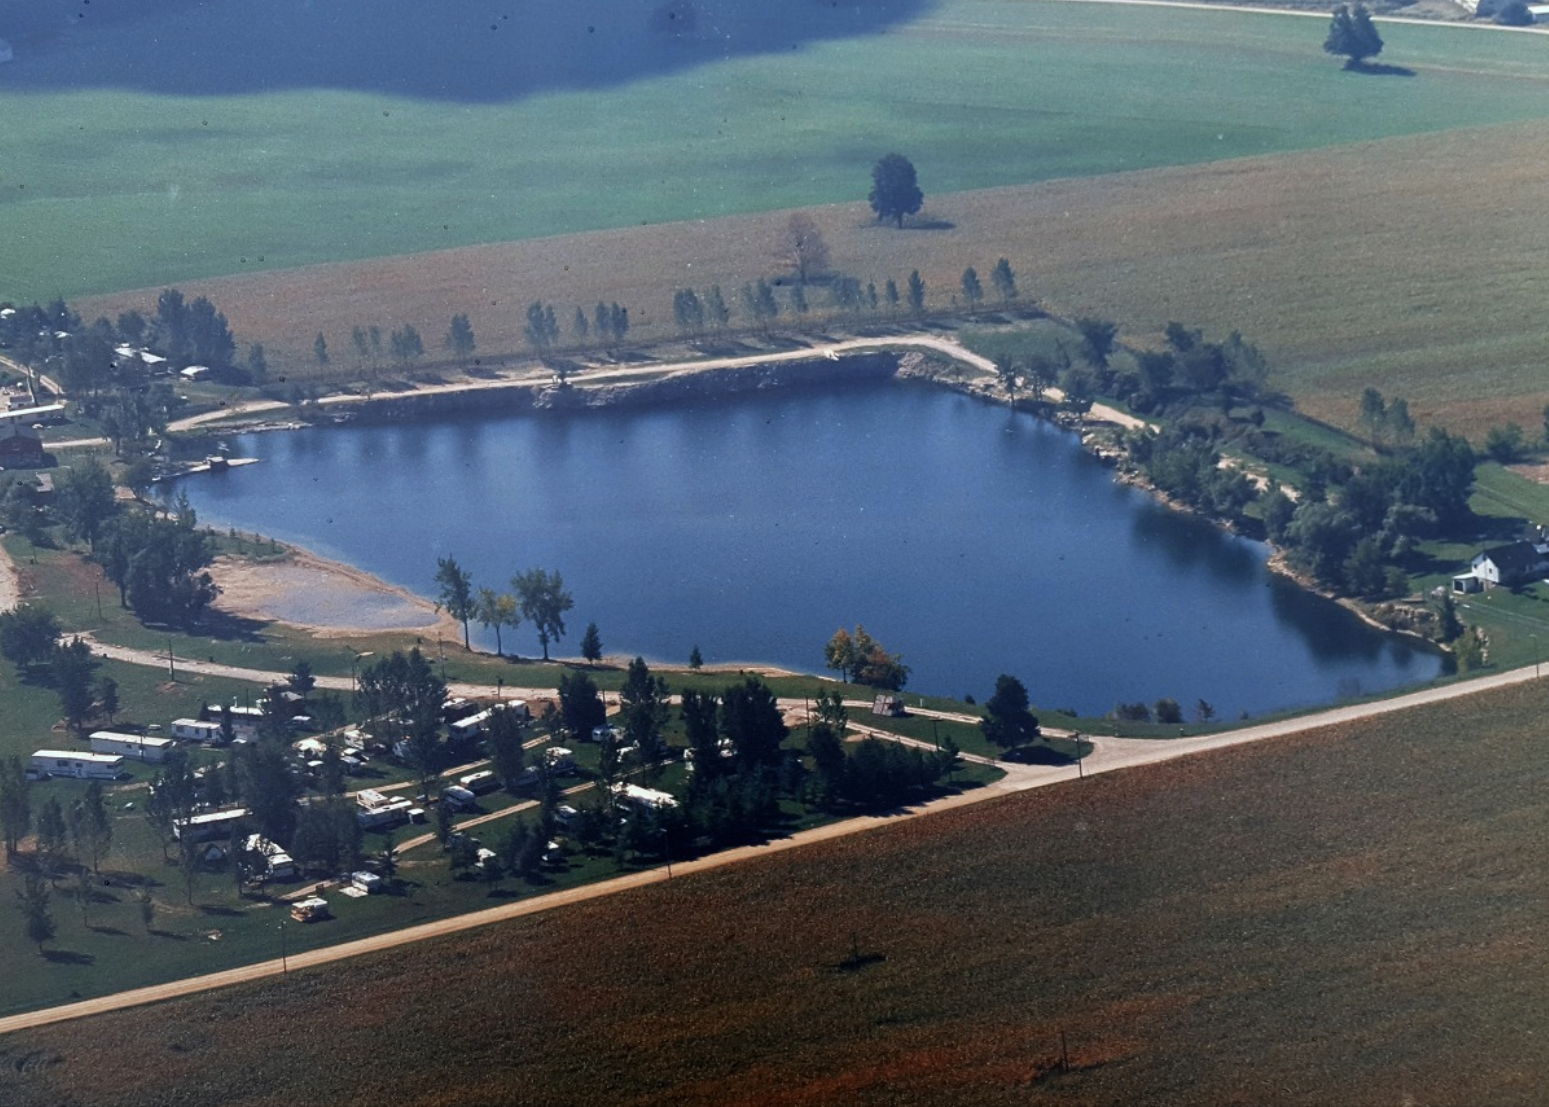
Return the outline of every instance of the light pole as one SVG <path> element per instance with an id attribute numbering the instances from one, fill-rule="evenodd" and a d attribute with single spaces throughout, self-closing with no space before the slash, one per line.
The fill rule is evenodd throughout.
<path id="1" fill-rule="evenodd" d="M 169 682 L 175 682 L 175 661 L 171 636 L 167 637 L 167 653 L 169 669 Z"/>
<path id="2" fill-rule="evenodd" d="M 358 694 L 357 666 L 359 662 L 365 658 L 373 656 L 374 651 L 356 651 L 353 647 L 347 646 L 352 654 L 351 670 L 352 690 L 352 694 Z"/>
<path id="3" fill-rule="evenodd" d="M 1081 753 L 1081 736 L 1079 731 L 1073 733 L 1073 739 L 1075 746 L 1075 754 L 1078 770 L 1078 779 L 1084 780 L 1084 760 Z"/>
<path id="4" fill-rule="evenodd" d="M 288 976 L 288 959 L 286 945 L 286 928 L 283 915 L 278 926 L 280 935 L 282 954 L 282 976 Z"/>
<path id="5" fill-rule="evenodd" d="M 1530 637 L 1533 642 L 1535 666 L 1535 680 L 1539 678 L 1540 662 L 1540 658 L 1537 634 L 1530 634 Z"/>

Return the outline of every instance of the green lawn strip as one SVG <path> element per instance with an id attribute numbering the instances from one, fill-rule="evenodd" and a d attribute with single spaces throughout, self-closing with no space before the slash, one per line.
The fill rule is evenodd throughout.
<path id="1" fill-rule="evenodd" d="M 1549 486 L 1526 478 L 1491 460 L 1476 467 L 1474 492 L 1470 505 L 1476 514 L 1496 518 L 1519 519 L 1525 524 L 1549 524 Z"/>
<path id="2" fill-rule="evenodd" d="M 1185 163 L 1549 115 L 1549 68 L 1532 36 L 1462 33 L 1443 27 L 1384 26 L 1388 57 L 1421 70 L 1419 80 L 1376 80 L 1345 74 L 1319 50 L 1324 29 L 1314 20 L 1233 13 L 976 0 L 948 0 L 923 17 L 878 35 L 828 40 L 691 67 L 614 86 L 470 103 L 323 90 L 179 98 L 116 88 L 4 94 L 0 101 L 15 129 L 5 173 L 0 235 L 15 246 L 0 267 L 0 286 L 7 295 L 36 298 L 168 283 L 200 276 L 860 198 L 880 133 L 916 161 L 929 193 Z M 876 73 L 908 73 L 907 84 L 876 81 Z"/>

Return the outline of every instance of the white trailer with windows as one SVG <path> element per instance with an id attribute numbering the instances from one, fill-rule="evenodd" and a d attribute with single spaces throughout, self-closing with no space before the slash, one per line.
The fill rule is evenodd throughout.
<path id="1" fill-rule="evenodd" d="M 32 756 L 28 772 L 33 778 L 61 777 L 84 779 L 113 780 L 124 773 L 124 757 L 120 754 L 87 753 L 83 752 L 50 750 L 37 750 Z"/>
<path id="2" fill-rule="evenodd" d="M 173 738 L 146 736 L 109 731 L 95 731 L 89 737 L 92 751 L 101 754 L 116 754 L 135 760 L 152 763 L 163 763 L 175 743 Z"/>

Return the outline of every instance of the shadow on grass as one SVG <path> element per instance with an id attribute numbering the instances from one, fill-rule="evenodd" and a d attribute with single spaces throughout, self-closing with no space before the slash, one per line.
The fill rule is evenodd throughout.
<path id="1" fill-rule="evenodd" d="M 94 964 L 96 959 L 93 955 L 67 950 L 56 949 L 43 951 L 42 957 L 52 963 L 87 965 Z"/>
<path id="2" fill-rule="evenodd" d="M 117 927 L 93 925 L 88 927 L 92 932 L 103 935 L 114 936 L 126 936 L 127 932 Z"/>
<path id="3" fill-rule="evenodd" d="M 1030 745 L 1009 750 L 1003 755 L 1002 760 L 1019 764 L 1060 767 L 1074 765 L 1078 759 L 1067 753 L 1042 745 Z"/>
<path id="4" fill-rule="evenodd" d="M 1344 71 L 1358 74 L 1374 76 L 1413 77 L 1417 76 L 1416 71 L 1407 67 L 1371 62 L 1351 62 L 1344 65 Z"/>
<path id="5" fill-rule="evenodd" d="M 200 910 L 203 914 L 222 917 L 243 917 L 245 913 L 241 910 L 221 905 L 201 905 Z"/>

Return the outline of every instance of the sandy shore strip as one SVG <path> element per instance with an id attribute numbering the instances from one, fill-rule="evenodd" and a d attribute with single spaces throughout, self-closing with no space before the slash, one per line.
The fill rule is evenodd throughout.
<path id="1" fill-rule="evenodd" d="M 263 621 L 274 621 L 301 628 L 320 638 L 340 637 L 387 632 L 401 632 L 441 636 L 461 643 L 462 625 L 424 598 L 356 568 L 292 547 L 283 560 L 259 561 L 224 556 L 217 559 L 210 570 L 221 592 L 213 606 L 232 615 Z"/>
<path id="2" fill-rule="evenodd" d="M 17 607 L 20 601 L 20 589 L 18 572 L 9 554 L 4 547 L 0 545 L 0 612 L 9 611 Z"/>

